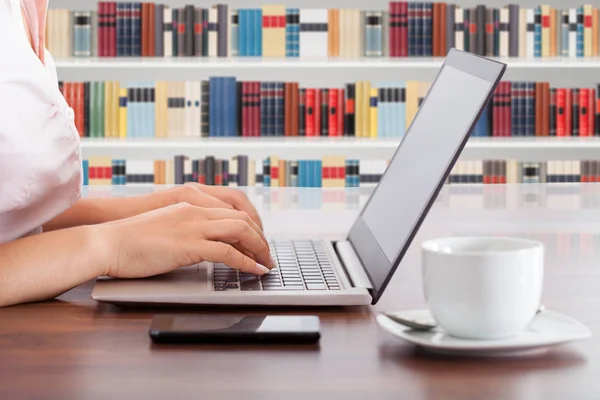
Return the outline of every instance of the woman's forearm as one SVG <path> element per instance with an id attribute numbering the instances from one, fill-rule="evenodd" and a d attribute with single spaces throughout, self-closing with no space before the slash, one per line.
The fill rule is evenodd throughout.
<path id="1" fill-rule="evenodd" d="M 64 212 L 45 224 L 43 228 L 45 232 L 51 231 L 84 225 L 91 225 L 103 223 L 130 217 L 138 214 L 169 205 L 169 199 L 165 196 L 155 195 L 153 196 L 148 195 L 139 197 L 101 198 L 85 198 L 78 201 L 71 207 Z"/>
<path id="2" fill-rule="evenodd" d="M 51 299 L 89 280 L 102 275 L 106 273 L 107 261 L 109 250 L 104 247 L 99 238 L 94 227 L 78 227 L 26 237 L 12 242 L 0 245 L 0 307 L 22 303 Z"/>

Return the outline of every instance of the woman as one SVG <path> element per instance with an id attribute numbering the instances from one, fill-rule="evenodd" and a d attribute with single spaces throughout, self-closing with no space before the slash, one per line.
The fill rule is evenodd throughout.
<path id="1" fill-rule="evenodd" d="M 273 265 L 257 212 L 241 192 L 221 187 L 189 185 L 140 197 L 107 199 L 80 199 L 81 163 L 78 134 L 74 124 L 74 114 L 59 91 L 56 72 L 51 56 L 45 49 L 44 37 L 48 0 L 0 0 L 0 306 L 50 299 L 86 281 L 102 275 L 124 278 L 148 277 L 205 260 L 225 263 L 233 268 L 258 275 L 266 274 Z"/>

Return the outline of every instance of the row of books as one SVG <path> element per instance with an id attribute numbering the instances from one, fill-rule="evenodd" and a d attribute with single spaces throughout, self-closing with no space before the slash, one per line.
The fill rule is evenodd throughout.
<path id="1" fill-rule="evenodd" d="M 319 136 L 343 136 L 373 138 L 403 137 L 430 87 L 430 82 L 414 81 L 383 82 L 377 84 L 366 81 L 351 82 L 336 88 L 303 88 L 296 82 L 272 81 L 239 81 L 234 77 L 211 77 L 203 81 L 139 83 L 122 84 L 116 81 L 98 82 L 58 82 L 62 92 L 75 113 L 75 122 L 81 137 L 136 138 L 226 137 Z M 476 137 L 523 136 L 600 136 L 600 84 L 593 88 L 551 88 L 549 82 L 519 81 L 503 81 L 498 86 L 491 101 L 477 123 L 472 135 Z"/>
<path id="2" fill-rule="evenodd" d="M 230 159 L 222 159 L 211 156 L 196 158 L 179 155 L 170 160 L 156 160 L 152 161 L 112 159 L 108 157 L 91 157 L 83 161 L 83 185 L 180 184 L 195 182 L 211 185 L 228 186 L 301 187 L 355 187 L 377 183 L 387 168 L 388 160 L 362 160 L 346 159 L 340 156 L 328 156 L 321 159 L 286 160 L 274 155 L 261 160 L 252 159 L 245 155 L 234 156 Z M 560 183 L 585 182 L 600 182 L 600 160 L 572 161 L 523 162 L 514 160 L 462 160 L 457 162 L 445 182 L 450 185 L 461 184 Z"/>
<path id="3" fill-rule="evenodd" d="M 256 8 L 234 8 L 222 3 L 206 7 L 188 5 L 177 7 L 147 2 L 119 2 L 101 1 L 94 11 L 72 11 L 65 9 L 51 9 L 48 15 L 48 44 L 50 51 L 59 57 L 129 57 L 318 57 L 381 57 L 444 56 L 451 47 L 486 56 L 537 57 L 590 57 L 599 55 L 599 10 L 590 4 L 561 9 L 544 4 L 528 8 L 515 3 L 496 8 L 480 5 L 464 7 L 444 2 L 390 1 L 386 10 L 366 10 L 339 8 L 290 8 L 282 4 L 266 5 Z"/>

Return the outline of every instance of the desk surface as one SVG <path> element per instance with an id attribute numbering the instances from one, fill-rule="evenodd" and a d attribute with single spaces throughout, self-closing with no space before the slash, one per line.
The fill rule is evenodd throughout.
<path id="1" fill-rule="evenodd" d="M 331 398 L 361 398 L 375 394 L 378 399 L 599 399 L 600 394 L 600 185 L 530 185 L 471 187 L 447 187 L 440 196 L 380 302 L 373 307 L 299 310 L 274 310 L 279 313 L 309 313 L 321 315 L 322 337 L 319 347 L 306 349 L 287 346 L 236 347 L 220 346 L 154 346 L 147 337 L 148 325 L 153 315 L 173 310 L 132 310 L 97 304 L 89 298 L 93 282 L 74 289 L 54 301 L 0 309 L 0 399 L 88 399 L 213 398 L 265 399 L 304 398 L 310 394 Z M 559 347 L 537 357 L 499 360 L 458 359 L 430 356 L 383 332 L 373 320 L 377 311 L 419 308 L 424 306 L 420 277 L 419 242 L 430 237 L 459 234 L 517 235 L 542 240 L 547 246 L 544 303 L 547 308 L 566 313 L 587 325 L 593 332 L 593 338 Z M 343 235 L 367 199 L 370 189 L 329 190 L 252 188 L 248 194 L 260 209 L 268 236 L 313 234 L 325 237 Z M 88 196 L 130 195 L 156 188 L 92 188 Z M 203 309 L 208 313 L 236 311 Z"/>

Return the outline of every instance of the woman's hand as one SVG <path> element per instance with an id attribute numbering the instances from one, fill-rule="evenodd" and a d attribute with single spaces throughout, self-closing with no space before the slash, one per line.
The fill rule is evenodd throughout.
<path id="1" fill-rule="evenodd" d="M 169 272 L 177 268 L 205 261 L 220 262 L 240 271 L 259 275 L 267 273 L 274 266 L 267 242 L 263 235 L 262 230 L 246 212 L 231 209 L 198 207 L 189 203 L 179 203 L 133 217 L 100 225 L 93 228 L 108 257 L 106 264 L 105 275 L 122 278 L 141 278 Z M 197 198 L 216 207 L 215 200 L 199 194 Z M 233 202 L 244 201 L 236 197 Z"/>
<path id="2" fill-rule="evenodd" d="M 222 208 L 233 209 L 247 213 L 258 226 L 263 229 L 262 222 L 257 211 L 245 194 L 245 193 L 239 190 L 223 186 L 217 186 L 203 185 L 196 183 L 190 183 L 161 192 L 153 194 L 159 196 L 166 196 L 172 205 L 182 202 L 186 202 L 196 206 L 210 208 Z"/>
<path id="3" fill-rule="evenodd" d="M 84 225 L 93 225 L 127 218 L 179 203 L 188 203 L 197 207 L 210 208 L 221 208 L 246 212 L 260 229 L 263 229 L 262 222 L 256 210 L 243 191 L 221 186 L 201 185 L 197 183 L 189 183 L 184 185 L 165 190 L 160 190 L 146 195 L 130 197 L 98 198 L 85 198 L 80 200 L 69 209 L 44 225 L 44 231 L 51 231 Z"/>

